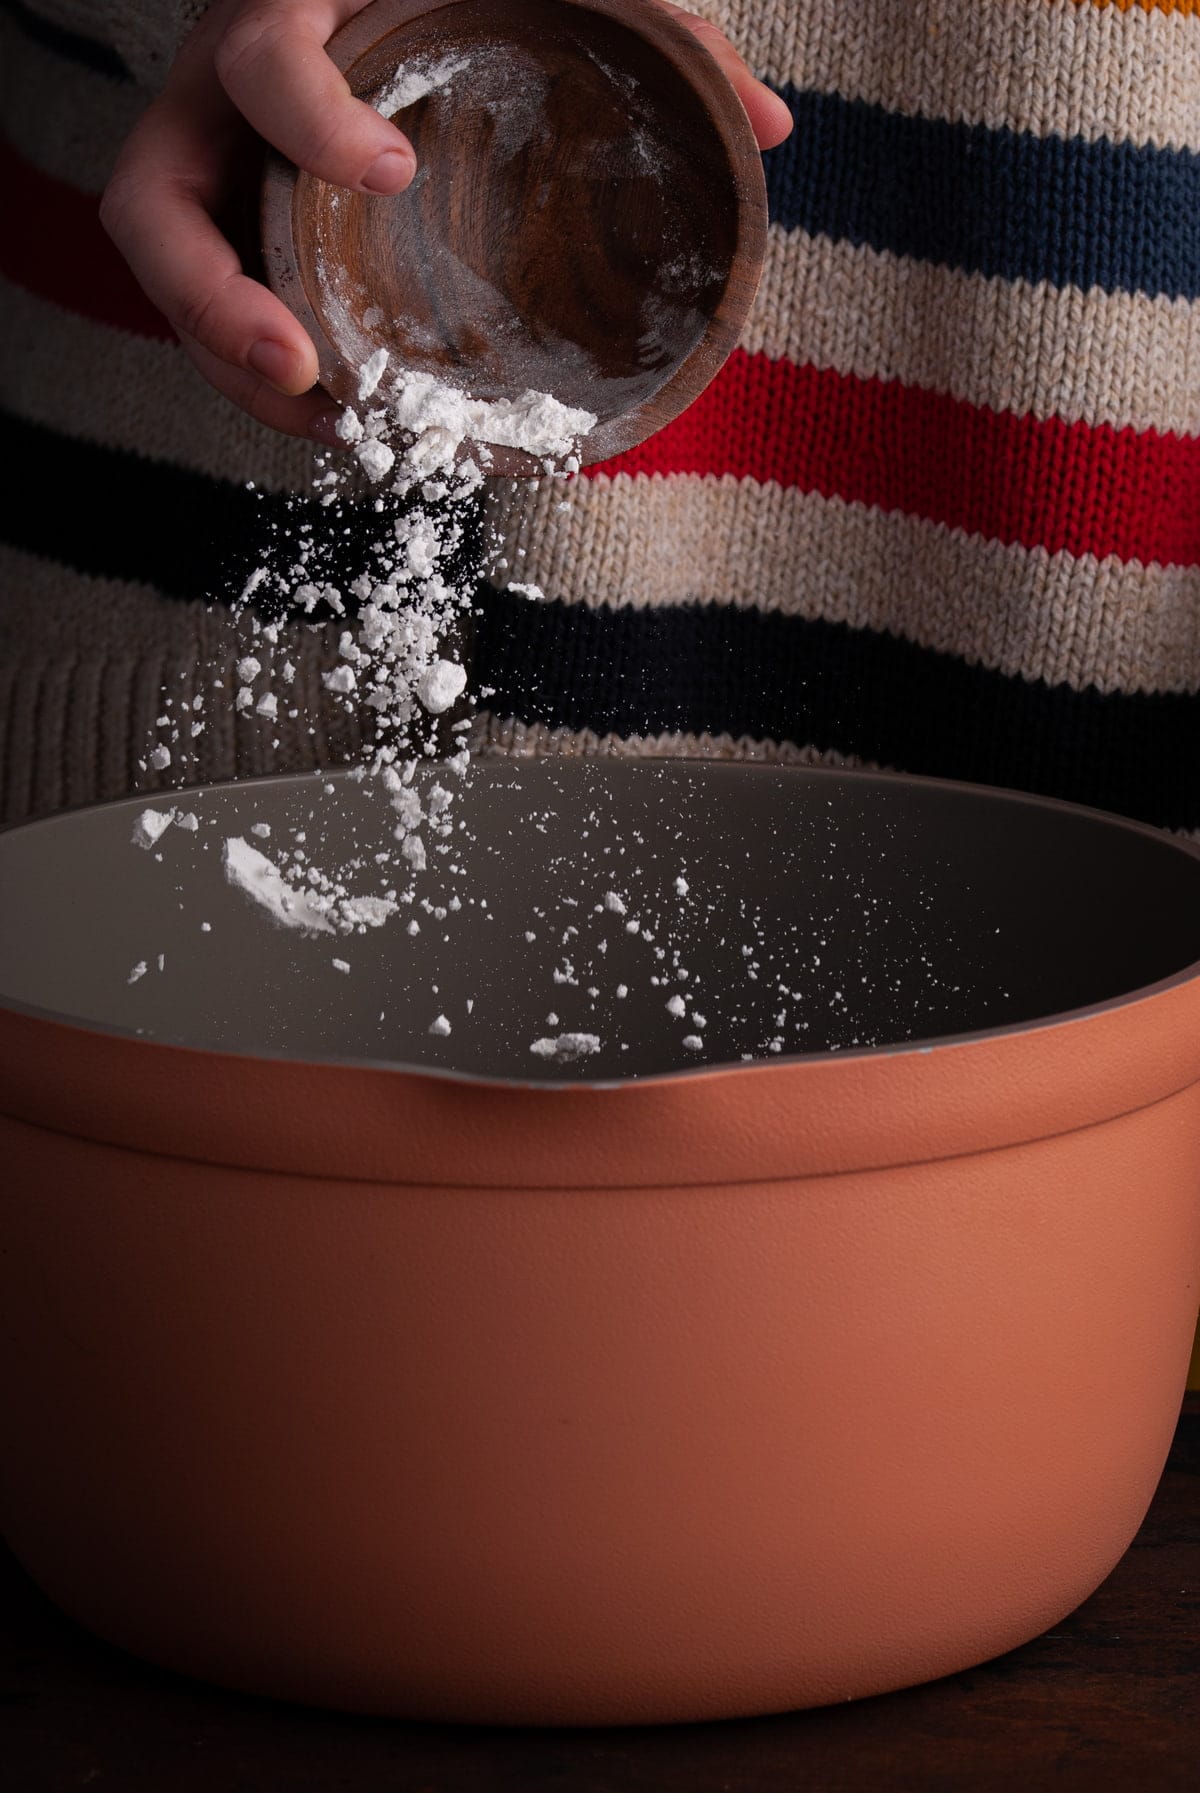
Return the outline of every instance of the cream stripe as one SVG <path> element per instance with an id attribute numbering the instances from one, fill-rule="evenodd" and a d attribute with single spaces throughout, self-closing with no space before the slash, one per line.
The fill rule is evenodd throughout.
<path id="1" fill-rule="evenodd" d="M 228 481 L 253 480 L 270 490 L 306 490 L 312 479 L 314 447 L 261 426 L 204 383 L 180 348 L 83 319 L 0 279 L 0 304 L 6 324 L 0 343 L 0 392 L 6 405 L 24 417 L 65 434 L 150 457 Z"/>
<path id="2" fill-rule="evenodd" d="M 684 602 L 727 604 L 888 632 L 1005 674 L 1100 691 L 1200 691 L 1200 569 L 1133 564 L 1006 546 L 908 516 L 751 481 L 678 476 L 669 479 L 621 476 L 576 482 L 568 511 L 559 510 L 563 489 L 551 481 L 526 499 L 509 483 L 493 496 L 493 516 L 502 544 L 495 575 L 537 585 L 548 597 L 595 606 L 635 607 Z"/>
<path id="3" fill-rule="evenodd" d="M 886 770 L 875 762 L 831 749 L 724 734 L 672 732 L 651 736 L 605 734 L 601 736 L 589 729 L 577 730 L 498 717 L 484 710 L 476 716 L 468 742 L 472 755 L 482 758 L 582 757 L 711 759 L 756 761 L 760 763 Z"/>
<path id="4" fill-rule="evenodd" d="M 147 94 L 130 84 L 117 82 L 85 66 L 57 56 L 26 36 L 7 11 L 0 15 L 0 102 L 5 136 L 22 156 L 43 172 L 88 193 L 100 193 L 120 147 L 147 102 Z"/>
<path id="5" fill-rule="evenodd" d="M 702 0 L 693 8 L 722 23 L 759 73 L 775 81 L 859 99 L 898 112 L 1047 135 L 1120 140 L 1169 146 L 1200 146 L 1200 36 L 1196 17 L 1176 13 L 1077 6 L 1070 0 L 926 0 L 919 4 L 823 0 L 771 4 L 758 0 Z"/>
<path id="6" fill-rule="evenodd" d="M 877 377 L 950 394 L 974 405 L 1075 422 L 1200 435 L 1200 305 L 1161 297 L 1055 287 L 961 272 L 771 226 L 760 291 L 742 339 L 745 349 L 866 378 Z"/>
<path id="7" fill-rule="evenodd" d="M 361 724 L 325 692 L 319 675 L 337 664 L 338 627 L 284 629 L 274 653 L 298 667 L 291 691 L 297 718 L 282 715 L 275 726 L 256 716 L 233 718 L 234 664 L 251 640 L 226 613 L 160 598 L 143 585 L 84 575 L 0 545 L 0 818 L 7 823 L 125 794 L 339 763 L 361 754 Z M 154 726 L 167 698 L 189 701 L 203 693 L 205 731 L 172 747 L 175 763 L 164 773 L 141 770 L 137 763 L 162 735 Z M 259 639 L 253 651 L 265 664 L 269 653 Z M 267 690 L 271 675 L 265 671 L 258 682 Z M 224 680 L 224 693 L 212 688 L 217 678 Z"/>

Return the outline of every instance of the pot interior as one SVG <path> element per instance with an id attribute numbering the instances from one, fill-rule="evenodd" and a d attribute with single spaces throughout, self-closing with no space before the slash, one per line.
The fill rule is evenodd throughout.
<path id="1" fill-rule="evenodd" d="M 345 773 L 253 781 L 118 803 L 55 817 L 0 836 L 0 1002 L 176 1044 L 249 1054 L 384 1063 L 511 1081 L 611 1081 L 752 1059 L 886 1048 L 1026 1024 L 1109 1001 L 1185 972 L 1200 959 L 1200 853 L 1168 836 L 1058 804 L 970 787 L 873 774 L 709 764 L 540 761 L 474 764 L 463 782 L 431 764 L 413 786 L 426 809 L 435 784 L 452 791 L 441 834 L 424 829 L 427 868 L 414 873 L 396 851 L 396 816 L 378 782 Z M 386 922 L 349 932 L 305 932 L 281 924 L 226 876 L 229 840 L 276 863 L 333 876 L 348 895 L 396 903 Z M 152 847 L 133 844 L 134 825 L 147 807 L 175 818 Z"/>

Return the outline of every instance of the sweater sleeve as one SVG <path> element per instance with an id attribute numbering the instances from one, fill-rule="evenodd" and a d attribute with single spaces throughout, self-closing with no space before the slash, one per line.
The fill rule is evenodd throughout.
<path id="1" fill-rule="evenodd" d="M 163 85 L 178 48 L 209 4 L 211 0 L 101 0 L 102 6 L 113 14 L 114 46 L 127 64 L 138 84 L 156 91 Z"/>
<path id="2" fill-rule="evenodd" d="M 212 0 L 33 0 L 33 9 L 53 23 L 108 44 L 125 63 L 139 86 L 153 93 L 162 86 L 178 48 Z M 688 0 L 688 9 L 724 29 L 737 45 L 745 43 L 744 16 L 752 0 Z"/>
<path id="3" fill-rule="evenodd" d="M 211 0 L 29 0 L 29 10 L 63 31 L 107 45 L 122 59 L 138 86 L 152 92 L 161 88 L 178 47 Z"/>

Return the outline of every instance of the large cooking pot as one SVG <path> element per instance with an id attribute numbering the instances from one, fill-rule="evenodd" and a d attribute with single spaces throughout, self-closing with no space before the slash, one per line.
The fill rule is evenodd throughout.
<path id="1" fill-rule="evenodd" d="M 47 1594 L 100 1635 L 170 1667 L 262 1693 L 428 1719 L 558 1724 L 688 1720 L 777 1710 L 876 1693 L 978 1663 L 1055 1623 L 1095 1588 L 1132 1540 L 1159 1478 L 1184 1385 L 1200 1262 L 1200 852 L 1147 828 L 1048 801 L 931 781 L 819 770 L 657 764 L 478 765 L 455 796 L 411 889 L 381 862 L 396 818 L 372 780 L 294 777 L 153 798 L 176 818 L 155 842 L 136 801 L 61 816 L 0 837 L 0 1148 L 3 1159 L 0 1529 Z M 279 926 L 225 874 L 229 840 L 269 857 L 306 851 L 356 893 L 400 904 L 386 925 L 334 935 Z"/>

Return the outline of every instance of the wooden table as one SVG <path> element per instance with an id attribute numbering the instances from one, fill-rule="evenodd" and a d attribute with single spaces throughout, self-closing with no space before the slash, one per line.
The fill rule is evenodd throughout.
<path id="1" fill-rule="evenodd" d="M 1054 1631 L 988 1665 L 924 1687 L 848 1706 L 750 1721 L 647 1730 L 511 1731 L 399 1724 L 294 1708 L 217 1691 L 153 1669 L 97 1642 L 56 1613 L 7 1555 L 0 1558 L 0 1777 L 17 1793 L 394 1793 L 821 1793 L 871 1789 L 977 1793 L 1166 1793 L 1195 1787 L 1200 1743 L 1200 1395 L 1186 1400 L 1171 1459 L 1148 1518 L 1127 1556 L 1096 1595 Z"/>

